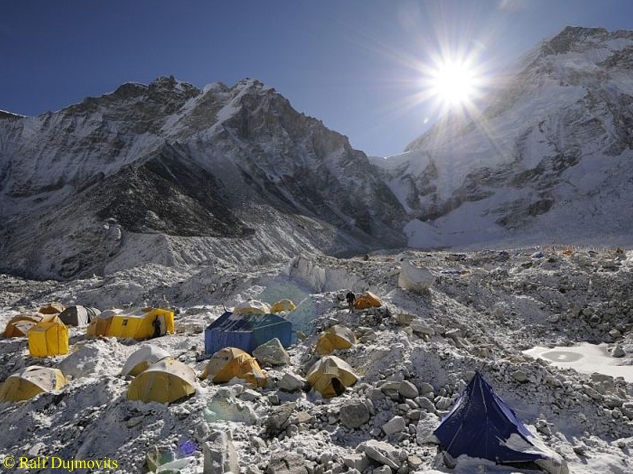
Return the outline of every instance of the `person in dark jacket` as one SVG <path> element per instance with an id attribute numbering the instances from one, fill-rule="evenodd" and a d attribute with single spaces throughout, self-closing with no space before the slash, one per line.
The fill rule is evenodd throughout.
<path id="1" fill-rule="evenodd" d="M 161 327 L 161 323 L 158 316 L 156 316 L 156 317 L 152 323 L 152 325 L 154 329 L 153 338 L 160 337 L 162 334 Z"/>
<path id="2" fill-rule="evenodd" d="M 349 306 L 350 311 L 353 311 L 354 307 L 354 304 L 356 300 L 355 294 L 351 291 L 346 294 L 346 299 Z"/>

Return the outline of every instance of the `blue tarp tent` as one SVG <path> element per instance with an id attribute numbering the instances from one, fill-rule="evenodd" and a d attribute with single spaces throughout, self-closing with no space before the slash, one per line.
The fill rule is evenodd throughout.
<path id="1" fill-rule="evenodd" d="M 226 347 L 236 347 L 250 353 L 259 346 L 274 338 L 278 338 L 284 347 L 290 346 L 293 341 L 293 327 L 291 322 L 278 315 L 272 314 L 238 314 L 226 312 L 205 329 L 205 350 L 206 354 L 212 354 Z"/>
<path id="2" fill-rule="evenodd" d="M 454 458 L 464 455 L 475 458 L 482 458 L 502 464 L 523 463 L 534 462 L 551 472 L 566 472 L 566 466 L 561 466 L 556 455 L 543 446 L 517 417 L 513 410 L 499 397 L 495 394 L 492 388 L 484 379 L 478 371 L 434 433 L 445 450 Z"/>

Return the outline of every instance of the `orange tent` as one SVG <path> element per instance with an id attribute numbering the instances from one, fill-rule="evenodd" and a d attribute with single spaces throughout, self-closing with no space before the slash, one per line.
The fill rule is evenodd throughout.
<path id="1" fill-rule="evenodd" d="M 355 309 L 365 309 L 373 307 L 381 307 L 382 303 L 379 297 L 372 293 L 368 291 L 357 296 L 354 304 Z"/>

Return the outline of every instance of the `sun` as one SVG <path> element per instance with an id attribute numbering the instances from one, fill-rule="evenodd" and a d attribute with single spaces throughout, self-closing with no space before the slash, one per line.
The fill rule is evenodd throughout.
<path id="1" fill-rule="evenodd" d="M 474 69 L 467 61 L 446 59 L 438 63 L 435 68 L 431 71 L 429 84 L 430 86 L 430 94 L 436 96 L 440 101 L 449 106 L 463 106 L 473 101 L 477 88 L 477 78 Z"/>
<path id="2" fill-rule="evenodd" d="M 437 68 L 431 75 L 431 93 L 436 96 L 443 102 L 449 105 L 463 105 L 472 100 L 476 85 L 475 75 L 471 67 L 464 61 L 448 60 L 439 64 Z"/>

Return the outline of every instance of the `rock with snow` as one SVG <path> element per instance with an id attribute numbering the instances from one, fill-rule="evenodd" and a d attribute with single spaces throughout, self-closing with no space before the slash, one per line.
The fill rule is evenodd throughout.
<path id="1" fill-rule="evenodd" d="M 292 373 L 285 373 L 284 375 L 278 383 L 278 388 L 287 392 L 292 392 L 302 390 L 305 386 L 307 382 L 304 378 L 296 374 Z"/>
<path id="2" fill-rule="evenodd" d="M 369 440 L 359 444 L 356 448 L 357 452 L 365 453 L 367 457 L 375 461 L 381 465 L 387 466 L 393 469 L 398 469 L 402 463 L 400 459 L 401 453 L 397 449 L 390 444 L 385 442 L 374 440 Z"/>
<path id="3" fill-rule="evenodd" d="M 407 260 L 402 262 L 398 280 L 398 286 L 403 289 L 419 292 L 427 290 L 432 286 L 435 280 L 435 276 L 426 268 L 414 265 L 411 261 Z"/>
<path id="4" fill-rule="evenodd" d="M 214 431 L 208 436 L 203 445 L 204 464 L 203 471 L 204 474 L 236 473 L 240 471 L 237 453 L 229 433 L 225 431 Z"/>
<path id="5" fill-rule="evenodd" d="M 620 345 L 616 344 L 614 348 L 613 348 L 611 352 L 611 356 L 615 358 L 620 358 L 625 356 L 627 354 L 626 353 L 622 347 Z"/>
<path id="6" fill-rule="evenodd" d="M 406 423 L 403 417 L 399 416 L 395 416 L 381 427 L 385 434 L 389 436 L 398 433 L 405 431 L 406 427 Z"/>
<path id="7" fill-rule="evenodd" d="M 273 366 L 286 365 L 290 362 L 290 357 L 278 338 L 274 338 L 259 346 L 253 350 L 252 355 L 257 359 L 260 364 Z"/>

